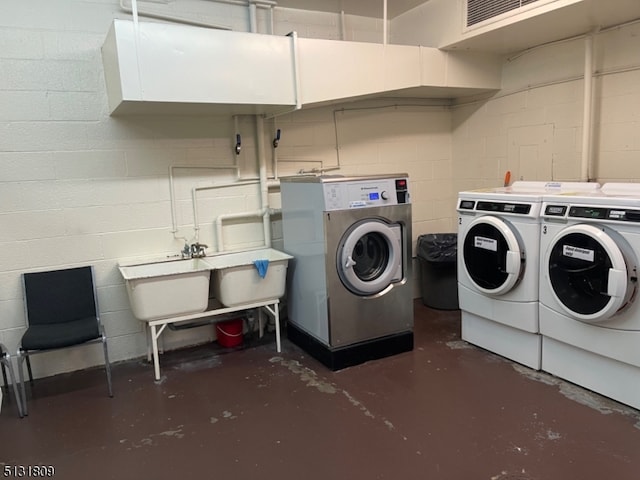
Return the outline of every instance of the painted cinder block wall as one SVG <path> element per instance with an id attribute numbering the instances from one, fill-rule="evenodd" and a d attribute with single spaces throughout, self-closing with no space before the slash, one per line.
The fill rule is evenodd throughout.
<path id="1" fill-rule="evenodd" d="M 0 19 L 0 288 L 0 340 L 14 350 L 25 328 L 20 277 L 21 272 L 86 264 L 95 264 L 101 315 L 109 337 L 111 358 L 116 361 L 146 355 L 145 336 L 140 323 L 132 316 L 116 262 L 140 256 L 176 254 L 183 242 L 171 233 L 169 165 L 222 166 L 237 162 L 241 177 L 257 176 L 254 120 L 248 116 L 237 119 L 244 139 L 241 155 L 233 155 L 234 124 L 229 117 L 109 117 L 99 49 L 113 18 L 127 18 L 115 0 L 5 1 Z M 554 179 L 576 179 L 580 144 L 581 101 L 580 80 L 526 90 L 532 74 L 545 62 L 544 74 L 554 79 L 556 70 L 567 76 L 553 61 L 566 46 L 552 45 L 504 62 L 504 89 L 493 98 L 448 107 L 429 100 L 369 101 L 299 111 L 267 122 L 267 137 L 276 128 L 282 128 L 282 139 L 276 152 L 280 177 L 320 165 L 330 166 L 339 161 L 343 175 L 403 171 L 410 173 L 413 205 L 414 239 L 423 233 L 452 231 L 455 227 L 455 201 L 457 190 L 498 184 L 515 150 L 524 163 L 539 151 L 552 158 Z M 630 69 L 598 79 L 597 97 L 599 104 L 597 136 L 598 173 L 605 179 L 634 179 L 638 146 L 638 27 L 620 28 L 620 41 L 597 41 L 599 56 Z M 193 237 L 192 188 L 234 179 L 229 170 L 175 169 L 177 237 Z M 206 192 L 199 197 L 200 240 L 215 247 L 212 221 L 219 213 L 255 208 L 258 193 L 245 187 Z M 340 39 L 343 27 L 336 16 L 279 10 L 273 31 L 278 34 L 294 30 L 304 36 Z M 101 364 L 99 348 L 87 348 L 33 358 L 36 377 Z M 249 29 L 246 10 L 206 2 L 184 2 L 199 15 L 239 30 Z M 252 223 L 237 223 L 225 227 L 225 243 L 234 249 L 258 245 L 261 229 Z M 349 18 L 344 28 L 348 40 L 379 41 L 381 26 L 371 19 Z M 213 339 L 212 327 L 164 335 L 166 349 Z M 579 67 L 582 55 L 579 41 L 568 52 Z M 282 240 L 277 217 L 273 226 L 274 247 Z M 268 22 L 260 11 L 259 30 L 267 32 Z M 278 207 L 278 191 L 270 192 L 270 201 Z M 268 149 L 269 166 L 275 154 Z"/>
<path id="2" fill-rule="evenodd" d="M 579 180 L 582 155 L 585 38 L 581 37 L 536 48 L 504 58 L 502 79 L 503 89 L 488 101 L 461 103 L 453 108 L 452 142 L 454 146 L 453 156 L 454 190 L 495 185 L 509 169 L 513 179 L 528 179 Z M 593 125 L 590 137 L 592 164 L 590 179 L 604 183 L 612 181 L 640 182 L 640 38 L 640 22 L 623 27 L 608 29 L 593 35 L 595 75 L 593 85 Z"/>
<path id="3" fill-rule="evenodd" d="M 584 90 L 585 37 L 581 36 L 534 47 L 526 51 L 503 55 L 502 89 L 493 95 L 479 99 L 458 99 L 452 107 L 452 191 L 501 185 L 507 170 L 512 172 L 511 179 L 576 181 L 581 179 Z M 636 21 L 624 25 L 592 31 L 594 76 L 593 89 L 593 125 L 590 139 L 592 167 L 589 178 L 602 183 L 613 181 L 640 182 L 640 22 Z M 390 27 L 391 41 L 436 46 L 443 35 L 443 29 L 452 27 L 447 21 L 439 22 L 438 16 L 443 15 L 450 20 L 450 2 L 429 1 L 393 20 Z M 450 214 L 456 216 L 453 205 Z"/>
<path id="4" fill-rule="evenodd" d="M 23 309 L 21 276 L 23 272 L 90 264 L 96 268 L 100 313 L 108 336 L 111 359 L 117 361 L 146 355 L 146 339 L 141 324 L 132 315 L 122 279 L 117 269 L 117 261 L 144 256 L 176 254 L 193 235 L 192 187 L 218 184 L 235 179 L 232 170 L 174 168 L 177 232 L 173 236 L 168 168 L 172 165 L 220 167 L 237 163 L 241 178 L 258 176 L 254 118 L 238 117 L 243 149 L 237 158 L 233 151 L 235 126 L 232 117 L 180 116 L 109 117 L 100 49 L 112 19 L 130 17 L 121 11 L 116 0 L 62 0 L 58 2 L 7 0 L 0 18 L 0 253 L 0 340 L 14 351 L 26 327 Z M 415 183 L 414 206 L 417 233 L 451 228 L 446 215 L 434 215 L 429 199 L 441 200 L 450 182 L 450 110 L 420 100 L 411 106 L 390 108 L 375 102 L 347 105 L 297 112 L 265 123 L 268 138 L 276 127 L 282 130 L 277 171 L 280 176 L 323 165 L 334 165 L 340 159 L 343 174 L 408 171 Z M 361 41 L 380 41 L 381 24 L 371 19 L 350 17 L 343 27 L 337 16 L 278 10 L 274 30 L 277 34 L 297 30 L 301 35 L 333 39 L 346 38 Z M 259 201 L 257 186 L 199 192 L 200 241 L 216 248 L 213 221 L 219 214 L 256 209 Z M 35 376 L 44 376 L 101 364 L 100 349 L 89 347 L 33 357 Z M 183 2 L 200 17 L 241 31 L 249 29 L 247 9 L 205 2 Z M 225 247 L 235 249 L 261 245 L 263 239 L 260 223 L 233 222 L 224 227 Z M 168 332 L 163 335 L 164 347 L 171 348 L 214 339 L 212 326 L 180 332 Z M 276 216 L 272 231 L 274 246 L 281 245 L 281 229 Z M 259 32 L 269 30 L 264 12 L 259 10 Z M 270 190 L 270 201 L 275 208 L 279 205 L 278 190 Z M 269 175 L 273 176 L 273 152 L 267 148 Z"/>

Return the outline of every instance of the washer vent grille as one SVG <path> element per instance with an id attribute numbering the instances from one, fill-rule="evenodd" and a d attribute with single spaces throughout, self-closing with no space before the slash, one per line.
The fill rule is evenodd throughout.
<path id="1" fill-rule="evenodd" d="M 467 0 L 467 19 L 466 23 L 467 27 L 472 26 L 510 11 L 516 10 L 524 6 L 535 3 L 540 0 Z"/>

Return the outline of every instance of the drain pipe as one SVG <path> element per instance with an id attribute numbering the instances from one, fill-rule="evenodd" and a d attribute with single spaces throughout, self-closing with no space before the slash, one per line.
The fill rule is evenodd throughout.
<path id="1" fill-rule="evenodd" d="M 264 116 L 256 115 L 256 132 L 257 152 L 259 168 L 259 180 L 260 188 L 261 208 L 257 216 L 262 216 L 264 236 L 264 243 L 267 248 L 271 248 L 271 218 L 269 209 L 268 188 L 266 157 L 264 145 L 264 138 L 265 130 L 264 123 L 265 119 Z M 261 3 L 255 0 L 249 0 L 250 26 L 250 31 L 257 34 L 257 26 L 256 3 Z"/>
<path id="2" fill-rule="evenodd" d="M 256 122 L 257 150 L 259 165 L 259 177 L 261 201 L 261 209 L 266 212 L 263 216 L 263 223 L 265 238 L 265 247 L 271 247 L 271 234 L 269 208 L 268 193 L 266 155 L 264 145 L 264 135 L 265 131 L 264 124 L 264 118 L 261 116 L 256 116 Z"/>
<path id="3" fill-rule="evenodd" d="M 588 181 L 592 179 L 593 171 L 591 148 L 592 126 L 593 92 L 593 58 L 594 54 L 593 43 L 593 34 L 588 34 L 585 38 L 584 86 L 583 115 L 582 150 L 581 166 L 580 181 Z"/>

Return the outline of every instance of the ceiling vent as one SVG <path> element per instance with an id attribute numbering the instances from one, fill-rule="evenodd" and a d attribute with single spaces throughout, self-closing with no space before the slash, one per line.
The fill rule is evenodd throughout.
<path id="1" fill-rule="evenodd" d="M 509 12 L 513 12 L 529 5 L 537 2 L 541 0 L 467 0 L 466 18 L 466 26 L 471 27 Z"/>

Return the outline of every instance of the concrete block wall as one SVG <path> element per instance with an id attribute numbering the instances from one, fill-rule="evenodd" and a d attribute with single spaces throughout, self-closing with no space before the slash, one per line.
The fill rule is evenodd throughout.
<path id="1" fill-rule="evenodd" d="M 543 46 L 505 58 L 503 69 L 503 89 L 491 98 L 461 101 L 453 108 L 453 187 L 456 191 L 500 185 L 507 170 L 512 172 L 512 179 L 575 181 L 580 179 L 582 151 L 585 39 L 578 38 Z M 640 22 L 602 31 L 594 35 L 594 60 L 593 129 L 591 137 L 592 172 L 591 179 L 604 183 L 611 181 L 627 181 L 640 182 L 640 120 L 638 108 L 640 100 Z"/>
<path id="2" fill-rule="evenodd" d="M 114 362 L 146 355 L 146 338 L 141 324 L 133 317 L 117 262 L 139 257 L 177 254 L 185 239 L 194 239 L 192 189 L 234 180 L 234 171 L 215 168 L 237 164 L 240 178 L 257 177 L 256 133 L 255 118 L 239 117 L 238 128 L 243 137 L 241 155 L 233 152 L 236 131 L 231 117 L 109 117 L 100 49 L 112 19 L 130 17 L 121 11 L 117 0 L 62 0 L 58 2 L 6 0 L 0 18 L 0 254 L 0 340 L 14 352 L 26 327 L 22 296 L 21 273 L 89 264 L 95 265 L 100 312 L 109 340 L 110 355 Z M 351 110 L 337 115 L 339 140 L 345 167 L 341 173 L 368 173 L 384 171 L 408 171 L 416 181 L 433 182 L 437 175 L 448 176 L 448 134 L 451 112 L 441 108 L 378 109 L 367 115 Z M 268 175 L 273 176 L 272 160 L 275 153 L 284 159 L 277 164 L 280 176 L 297 172 L 302 166 L 285 160 L 314 158 L 329 166 L 337 159 L 333 106 L 315 111 L 302 111 L 266 122 L 265 144 L 269 145 L 273 129 L 282 128 L 282 141 L 276 153 L 267 148 Z M 258 188 L 251 187 L 205 190 L 198 192 L 199 240 L 216 248 L 213 221 L 219 214 L 257 208 Z M 33 357 L 36 378 L 102 364 L 100 348 L 90 346 Z M 254 222 L 231 222 L 224 230 L 226 248 L 246 248 L 262 243 L 262 227 Z M 450 220 L 431 219 L 429 198 L 436 200 L 438 194 L 415 189 L 416 234 Z M 234 10 L 202 11 L 209 2 L 186 2 L 202 18 L 246 30 L 244 13 Z M 207 327 L 179 332 L 166 332 L 162 338 L 167 349 L 214 339 L 213 327 Z M 173 236 L 169 169 L 172 164 L 214 168 L 178 168 L 173 170 L 177 231 Z M 379 24 L 369 28 L 367 19 L 350 19 L 351 25 L 375 38 Z M 276 216 L 272 230 L 274 246 L 281 244 L 281 226 Z M 312 28 L 306 33 L 335 38 L 333 29 Z M 279 206 L 278 190 L 269 191 L 273 206 Z M 353 31 L 349 36 L 363 41 L 368 35 Z M 388 127 L 367 132 L 377 122 L 387 123 Z M 182 2 L 147 4 L 158 9 Z M 306 13 L 295 18 L 311 24 Z M 419 162 L 425 160 L 424 176 Z"/>
<path id="3" fill-rule="evenodd" d="M 448 206 L 456 201 L 451 188 L 452 177 L 451 160 L 451 110 L 441 102 L 409 99 L 394 101 L 370 101 L 300 111 L 278 118 L 278 124 L 284 135 L 277 151 L 279 175 L 288 175 L 322 168 L 341 167 L 336 173 L 347 175 L 359 175 L 385 173 L 409 173 L 413 220 L 414 252 L 416 237 L 425 233 L 450 231 L 454 227 Z"/>
<path id="4" fill-rule="evenodd" d="M 184 241 L 173 236 L 169 180 L 169 165 L 226 166 L 237 163 L 241 178 L 257 176 L 255 120 L 247 116 L 237 119 L 244 143 L 240 156 L 233 154 L 235 130 L 231 117 L 109 117 L 99 49 L 113 18 L 128 18 L 115 0 L 5 0 L 0 18 L 0 233 L 0 340 L 14 350 L 26 326 L 22 304 L 21 272 L 86 264 L 95 264 L 101 315 L 110 339 L 110 354 L 115 361 L 142 356 L 146 353 L 145 335 L 139 322 L 132 316 L 117 261 L 141 256 L 177 254 Z M 341 164 L 341 174 L 405 171 L 410 173 L 415 235 L 455 230 L 455 200 L 458 190 L 500 184 L 507 167 L 527 178 L 551 174 L 554 179 L 577 179 L 581 132 L 581 81 L 571 77 L 581 73 L 582 43 L 577 43 L 545 46 L 504 62 L 504 90 L 492 98 L 460 103 L 453 108 L 434 101 L 367 101 L 300 111 L 267 121 L 266 138 L 277 128 L 283 129 L 280 147 L 274 152 L 268 149 L 269 175 L 287 175 L 305 169 Z M 637 179 L 638 137 L 638 27 L 633 25 L 597 35 L 597 68 L 604 73 L 597 78 L 594 142 L 598 181 Z M 174 169 L 177 237 L 194 238 L 192 189 L 234 179 L 230 169 Z M 257 206 L 257 191 L 245 187 L 201 191 L 198 196 L 201 241 L 215 247 L 214 219 L 219 214 Z M 99 349 L 90 348 L 33 359 L 37 377 L 101 364 Z M 226 226 L 225 244 L 242 249 L 260 242 L 261 228 L 249 222 Z M 213 329 L 208 327 L 163 336 L 166 349 L 213 339 Z M 239 29 L 246 29 L 244 12 L 198 12 L 217 22 L 227 21 Z M 318 24 L 332 23 L 330 29 L 311 27 L 306 33 L 334 39 L 339 23 L 322 15 Z M 283 32 L 296 22 L 312 24 L 306 14 L 293 13 L 279 24 L 277 11 L 275 32 Z M 357 18 L 364 35 L 349 34 L 359 41 L 377 37 L 379 26 Z M 273 223 L 274 246 L 282 237 L 277 217 Z M 279 202 L 277 189 L 269 195 L 275 207 Z M 276 170 L 271 166 L 274 155 L 278 160 Z M 539 84 L 530 87 L 531 77 Z"/>

